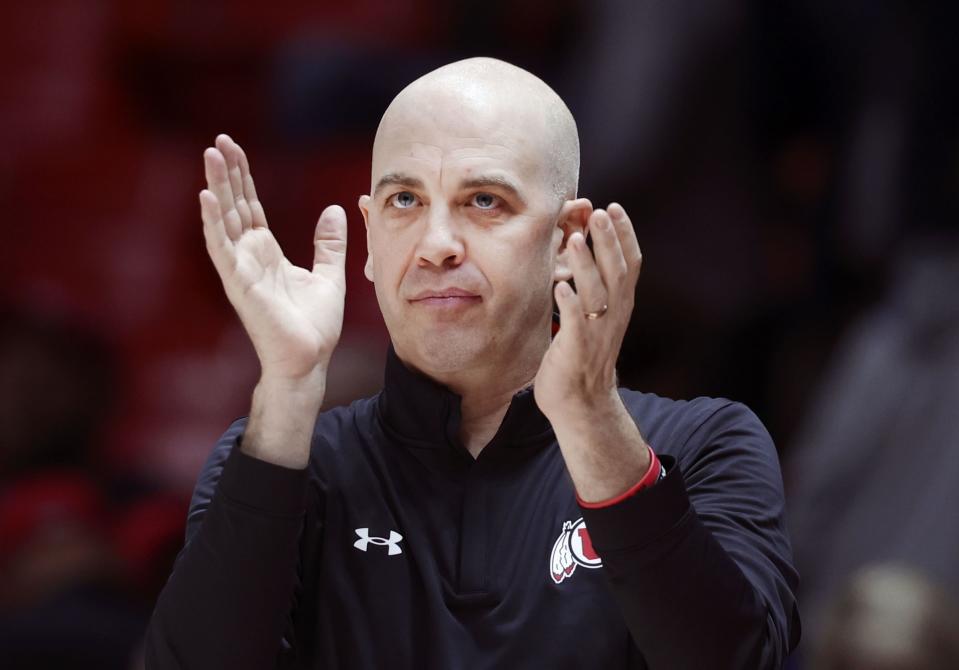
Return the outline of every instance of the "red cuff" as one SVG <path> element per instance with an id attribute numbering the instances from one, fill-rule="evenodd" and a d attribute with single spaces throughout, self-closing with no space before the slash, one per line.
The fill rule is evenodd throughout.
<path id="1" fill-rule="evenodd" d="M 648 469 L 639 482 L 623 493 L 612 498 L 606 500 L 594 502 L 587 502 L 581 499 L 577 493 L 576 498 L 579 505 L 584 508 L 591 509 L 598 509 L 612 506 L 655 484 L 659 479 L 662 471 L 662 467 L 658 458 L 651 448 L 647 445 L 649 450 L 650 458 L 650 464 Z"/>

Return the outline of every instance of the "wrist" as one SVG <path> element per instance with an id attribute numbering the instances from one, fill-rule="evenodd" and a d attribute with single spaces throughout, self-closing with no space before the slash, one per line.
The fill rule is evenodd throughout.
<path id="1" fill-rule="evenodd" d="M 599 509 L 612 506 L 655 484 L 665 476 L 665 470 L 652 448 L 647 444 L 649 463 L 642 477 L 628 489 L 621 493 L 602 499 L 587 500 L 577 490 L 576 495 L 578 504 L 582 507 L 589 509 Z"/>
<path id="2" fill-rule="evenodd" d="M 290 468 L 304 468 L 308 462 L 313 430 L 325 394 L 326 376 L 325 369 L 318 369 L 312 374 L 297 378 L 277 377 L 263 374 L 254 390 L 249 424 L 241 446 L 242 450 L 253 457 Z"/>
<path id="3" fill-rule="evenodd" d="M 654 456 L 617 391 L 614 397 L 571 406 L 553 425 L 559 445 L 580 500 L 590 503 L 615 498 L 630 489 L 648 473 Z"/>
<path id="4" fill-rule="evenodd" d="M 548 414 L 544 412 L 554 428 L 562 432 L 566 429 L 578 432 L 597 426 L 597 422 L 606 422 L 614 420 L 626 411 L 621 398 L 616 387 L 601 393 L 591 394 L 574 394 L 566 396 Z"/>
<path id="5" fill-rule="evenodd" d="M 265 368 L 261 369 L 261 373 L 255 389 L 264 394 L 279 395 L 298 402 L 313 402 L 318 406 L 322 404 L 325 391 L 327 372 L 327 365 L 317 365 L 305 372 L 294 376 L 269 370 Z"/>

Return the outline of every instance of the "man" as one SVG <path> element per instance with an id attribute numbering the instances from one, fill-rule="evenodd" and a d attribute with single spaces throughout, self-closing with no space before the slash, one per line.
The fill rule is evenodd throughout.
<path id="1" fill-rule="evenodd" d="M 632 308 L 641 257 L 631 222 L 618 204 L 601 211 L 576 195 L 579 153 L 575 122 L 558 96 L 537 77 L 503 62 L 482 58 L 452 63 L 413 82 L 392 101 L 378 128 L 373 148 L 371 192 L 358 200 L 367 231 L 367 270 L 391 337 L 384 390 L 377 396 L 320 414 L 328 363 L 340 333 L 344 304 L 345 213 L 337 206 L 325 209 L 316 227 L 313 271 L 291 266 L 268 230 L 243 150 L 224 135 L 204 154 L 209 188 L 200 194 L 205 235 L 212 260 L 258 354 L 262 369 L 248 421 L 234 423 L 221 440 L 200 477 L 188 521 L 188 540 L 157 606 L 147 639 L 148 668 L 777 668 L 798 638 L 794 572 L 782 517 L 781 481 L 773 445 L 758 419 L 740 404 L 708 399 L 678 402 L 616 388 L 615 364 Z M 551 340 L 552 298 L 559 306 L 562 328 Z"/>

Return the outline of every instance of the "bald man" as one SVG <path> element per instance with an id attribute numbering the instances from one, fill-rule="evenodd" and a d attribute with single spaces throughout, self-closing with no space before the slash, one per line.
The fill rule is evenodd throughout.
<path id="1" fill-rule="evenodd" d="M 391 338 L 383 391 L 371 398 L 321 413 L 329 362 L 342 329 L 347 218 L 340 206 L 327 207 L 316 224 L 314 267 L 303 269 L 288 263 L 267 226 L 244 151 L 224 134 L 204 154 L 208 188 L 199 194 L 207 249 L 261 362 L 249 418 L 234 423 L 219 441 L 199 478 L 188 520 L 187 543 L 159 600 L 147 637 L 148 668 L 779 668 L 800 634 L 794 594 L 797 581 L 784 528 L 781 478 L 774 448 L 762 424 L 746 407 L 726 400 L 675 401 L 616 387 L 615 365 L 632 307 L 642 257 L 632 224 L 618 204 L 604 210 L 577 196 L 579 149 L 575 121 L 557 94 L 532 74 L 498 60 L 472 59 L 444 66 L 407 86 L 386 109 L 373 145 L 371 191 L 358 199 L 366 230 L 366 276 L 372 283 Z M 562 324 L 554 337 L 551 326 L 554 299 Z"/>

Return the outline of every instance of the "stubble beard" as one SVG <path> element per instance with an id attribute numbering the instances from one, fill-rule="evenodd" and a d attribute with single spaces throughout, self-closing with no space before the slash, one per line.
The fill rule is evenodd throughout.
<path id="1" fill-rule="evenodd" d="M 422 364 L 431 371 L 440 374 L 493 366 L 506 372 L 518 366 L 537 367 L 549 344 L 548 325 L 540 334 L 538 326 L 542 319 L 533 314 L 533 305 L 525 311 L 502 317 L 514 321 L 515 326 L 507 329 L 496 329 L 490 324 L 479 323 L 463 324 L 446 324 L 442 327 L 428 326 L 412 337 L 411 342 L 415 348 Z M 525 360 L 534 356 L 539 356 L 537 361 Z M 542 339 L 539 344 L 534 339 Z"/>
<path id="2" fill-rule="evenodd" d="M 414 345 L 423 364 L 433 371 L 440 373 L 456 372 L 488 364 L 495 355 L 495 337 L 481 327 L 465 325 L 453 328 L 430 328 L 414 337 Z"/>

